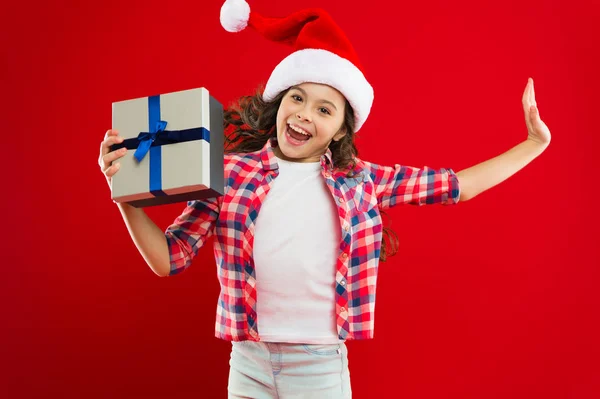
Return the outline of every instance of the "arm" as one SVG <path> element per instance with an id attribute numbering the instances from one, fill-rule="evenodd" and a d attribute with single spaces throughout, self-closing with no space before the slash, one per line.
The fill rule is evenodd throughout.
<path id="1" fill-rule="evenodd" d="M 139 251 L 151 269 L 159 276 L 164 276 L 168 274 L 170 269 L 169 254 L 169 249 L 165 239 L 165 235 L 146 214 L 143 209 L 134 207 L 124 203 L 118 205 L 120 211 L 129 233 Z M 100 153 L 98 161 L 101 170 L 105 176 L 107 182 L 110 188 L 112 177 L 120 168 L 120 160 L 127 152 L 126 147 L 111 152 L 111 145 L 123 142 L 123 137 L 118 135 L 118 131 L 112 129 L 107 131 L 100 146 Z"/>
<path id="2" fill-rule="evenodd" d="M 434 169 L 427 166 L 420 168 L 396 164 L 392 167 L 379 165 L 363 161 L 373 183 L 379 209 L 386 209 L 401 204 L 408 204 L 420 206 L 430 204 L 439 204 L 448 205 L 457 203 L 459 199 L 459 189 L 458 178 L 452 169 Z"/>
<path id="3" fill-rule="evenodd" d="M 528 139 L 514 147 L 508 151 L 498 156 L 466 169 L 457 172 L 460 188 L 460 201 L 465 201 L 472 198 L 507 179 L 525 166 L 544 151 L 545 147 Z"/>
<path id="4" fill-rule="evenodd" d="M 208 237 L 213 233 L 213 228 L 219 214 L 219 199 L 209 199 L 204 201 L 190 201 L 184 211 L 164 233 L 146 214 L 143 209 L 134 207 L 125 203 L 118 204 L 119 209 L 131 237 L 138 250 L 153 272 L 159 276 L 166 276 L 183 271 L 191 264 L 192 259 Z M 108 130 L 100 147 L 99 165 L 110 188 L 112 176 L 120 170 L 120 160 L 127 152 L 126 148 L 110 151 L 111 144 L 124 142 L 116 130 Z"/>
<path id="5" fill-rule="evenodd" d="M 165 234 L 147 215 L 143 209 L 134 207 L 125 203 L 120 203 L 118 206 L 127 228 L 134 243 L 142 256 L 153 272 L 159 276 L 167 276 L 170 271 L 170 262 L 169 249 L 165 238 Z"/>
<path id="6" fill-rule="evenodd" d="M 523 96 L 523 104 L 528 134 L 527 139 L 503 154 L 457 173 L 460 186 L 460 201 L 466 201 L 502 182 L 520 170 L 543 152 L 550 143 L 551 137 L 549 129 L 540 118 L 536 103 L 532 79 L 530 77 Z"/>
<path id="7" fill-rule="evenodd" d="M 189 267 L 199 250 L 213 233 L 220 207 L 218 198 L 210 198 L 203 200 L 189 201 L 185 209 L 164 232 L 146 215 L 143 209 L 136 208 L 126 204 L 118 204 L 120 210 L 131 237 L 141 255 L 152 270 L 159 276 L 164 277 L 182 272 Z"/>
<path id="8" fill-rule="evenodd" d="M 216 198 L 211 198 L 189 201 L 185 209 L 166 230 L 164 234 L 165 235 L 169 254 L 170 269 L 168 275 L 173 275 L 181 272 L 187 269 L 191 264 L 193 259 L 197 254 L 199 250 L 214 233 L 217 220 L 219 216 L 223 196 Z"/>
<path id="9" fill-rule="evenodd" d="M 147 216 L 144 210 L 124 203 L 118 205 L 130 235 L 139 252 L 153 272 L 159 276 L 164 277 L 182 272 L 189 267 L 198 251 L 212 234 L 219 212 L 219 198 L 210 198 L 203 200 L 189 201 L 185 209 L 164 232 Z"/>

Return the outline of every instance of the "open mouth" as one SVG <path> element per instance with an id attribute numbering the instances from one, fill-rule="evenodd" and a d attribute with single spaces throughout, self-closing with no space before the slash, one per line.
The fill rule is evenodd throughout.
<path id="1" fill-rule="evenodd" d="M 287 124 L 286 126 L 286 130 L 285 135 L 294 140 L 292 141 L 297 143 L 295 144 L 301 144 L 309 140 L 312 136 L 311 134 L 304 130 L 298 127 L 293 125 Z"/>

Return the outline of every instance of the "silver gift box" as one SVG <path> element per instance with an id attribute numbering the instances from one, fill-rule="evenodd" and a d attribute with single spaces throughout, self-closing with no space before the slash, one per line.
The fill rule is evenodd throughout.
<path id="1" fill-rule="evenodd" d="M 121 164 L 119 171 L 113 176 L 111 185 L 112 199 L 116 202 L 125 202 L 137 207 L 144 207 L 221 196 L 224 190 L 224 179 L 223 162 L 224 158 L 223 107 L 204 87 L 116 102 L 112 103 L 112 127 L 125 139 L 123 143 L 112 146 L 111 151 L 126 145 L 129 149 L 126 155 L 118 160 Z M 143 150 L 137 151 L 141 147 L 147 147 L 151 144 L 148 151 L 142 158 Z"/>

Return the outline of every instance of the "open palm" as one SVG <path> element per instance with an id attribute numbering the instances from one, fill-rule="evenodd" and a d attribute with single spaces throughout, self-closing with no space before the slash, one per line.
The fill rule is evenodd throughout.
<path id="1" fill-rule="evenodd" d="M 529 78 L 522 99 L 524 109 L 525 119 L 528 131 L 528 138 L 540 144 L 547 145 L 551 142 L 551 134 L 549 129 L 540 117 L 535 98 L 533 78 Z"/>

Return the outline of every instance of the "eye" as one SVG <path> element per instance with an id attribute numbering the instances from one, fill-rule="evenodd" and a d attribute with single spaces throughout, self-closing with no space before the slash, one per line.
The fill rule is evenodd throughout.
<path id="1" fill-rule="evenodd" d="M 325 107 L 321 107 L 320 109 L 319 107 L 319 112 L 330 115 L 331 114 L 329 110 L 326 108 Z"/>
<path id="2" fill-rule="evenodd" d="M 298 101 L 302 101 L 302 99 L 299 95 L 295 94 L 294 94 L 291 96 L 293 100 Z"/>

